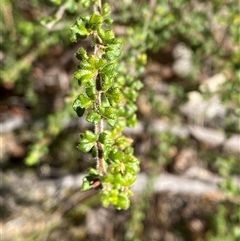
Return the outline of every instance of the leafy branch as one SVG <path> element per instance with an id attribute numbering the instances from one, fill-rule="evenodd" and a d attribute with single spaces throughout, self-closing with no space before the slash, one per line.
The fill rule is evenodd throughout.
<path id="1" fill-rule="evenodd" d="M 74 78 L 78 83 L 81 88 L 81 92 L 73 104 L 73 108 L 79 117 L 82 117 L 86 111 L 86 120 L 95 126 L 94 131 L 87 130 L 81 134 L 78 149 L 86 153 L 91 151 L 92 157 L 96 159 L 96 168 L 89 168 L 88 173 L 83 180 L 82 190 L 101 189 L 102 196 L 102 204 L 106 207 L 111 204 L 120 209 L 128 209 L 130 205 L 129 197 L 132 193 L 129 188 L 133 184 L 140 169 L 138 159 L 134 156 L 132 147 L 131 146 L 132 140 L 124 136 L 122 132 L 127 125 L 132 125 L 136 120 L 134 105 L 128 104 L 134 100 L 130 93 L 132 89 L 124 87 L 122 78 L 117 77 L 118 73 L 117 71 L 118 61 L 122 51 L 121 49 L 122 45 L 120 39 L 116 38 L 114 33 L 111 29 L 112 20 L 109 16 L 110 12 L 110 7 L 106 2 L 103 6 L 100 0 L 92 1 L 92 6 L 93 14 L 90 16 L 82 16 L 76 20 L 75 24 L 71 28 L 71 40 L 75 42 L 86 38 L 91 37 L 93 45 L 93 53 L 89 54 L 85 49 L 81 48 L 77 52 L 76 56 L 80 63 L 77 70 L 74 75 Z M 91 2 L 86 0 L 81 2 L 88 7 Z M 133 86 L 132 92 L 135 87 Z"/>

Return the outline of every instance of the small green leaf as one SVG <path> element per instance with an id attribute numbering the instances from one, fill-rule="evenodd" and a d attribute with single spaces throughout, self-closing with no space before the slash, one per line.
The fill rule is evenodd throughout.
<path id="1" fill-rule="evenodd" d="M 118 190 L 117 189 L 113 189 L 110 193 L 109 198 L 110 202 L 115 205 L 117 204 L 118 200 Z"/>
<path id="2" fill-rule="evenodd" d="M 128 138 L 122 135 L 123 136 L 118 137 L 115 143 L 118 148 L 123 149 L 128 148 L 126 147 L 130 146 L 133 141 L 131 138 Z"/>
<path id="3" fill-rule="evenodd" d="M 108 60 L 111 61 L 112 61 L 120 57 L 121 53 L 121 49 L 118 49 L 106 48 L 106 50 L 105 54 Z"/>
<path id="4" fill-rule="evenodd" d="M 90 99 L 89 98 L 84 92 L 82 95 L 81 93 L 78 97 L 78 99 L 80 102 L 79 101 L 80 107 L 85 108 L 86 108 L 92 105 L 92 100 Z"/>
<path id="5" fill-rule="evenodd" d="M 79 48 L 78 52 L 76 54 L 77 59 L 81 61 L 88 59 L 88 56 L 86 50 L 81 47 L 82 48 Z"/>
<path id="6" fill-rule="evenodd" d="M 109 154 L 109 159 L 110 159 L 114 162 L 122 161 L 124 157 L 124 153 L 116 148 L 114 148 Z"/>
<path id="7" fill-rule="evenodd" d="M 98 139 L 100 143 L 101 142 L 103 144 L 105 144 L 106 143 L 108 138 L 109 138 L 107 133 L 103 132 L 101 133 L 100 134 Z"/>
<path id="8" fill-rule="evenodd" d="M 100 115 L 94 111 L 92 110 L 90 111 L 89 111 L 86 117 L 86 120 L 89 122 L 93 123 L 95 126 L 101 119 L 101 115 Z"/>
<path id="9" fill-rule="evenodd" d="M 128 163 L 126 164 L 125 165 L 126 171 L 132 173 L 133 174 L 137 174 L 140 170 L 139 164 L 137 163 Z"/>
<path id="10" fill-rule="evenodd" d="M 91 0 L 80 0 L 80 1 L 82 4 L 84 8 L 88 8 L 90 6 Z"/>
<path id="11" fill-rule="evenodd" d="M 130 206 L 130 201 L 127 195 L 128 194 L 122 193 L 121 192 L 118 196 L 118 200 L 116 206 L 118 207 L 116 208 L 127 210 Z"/>
<path id="12" fill-rule="evenodd" d="M 102 16 L 97 14 L 93 14 L 90 19 L 89 22 L 89 29 L 90 27 L 93 31 L 94 30 L 98 29 L 101 25 L 103 21 L 103 17 Z"/>
<path id="13" fill-rule="evenodd" d="M 115 38 L 115 34 L 114 34 L 113 30 L 105 30 L 104 33 L 100 32 L 98 32 L 103 41 L 103 42 L 107 43 L 111 42 L 109 41 Z"/>
<path id="14" fill-rule="evenodd" d="M 91 151 L 92 157 L 95 158 L 98 156 L 98 151 L 96 146 L 93 146 L 92 150 Z"/>
<path id="15" fill-rule="evenodd" d="M 85 112 L 85 108 L 83 108 L 81 107 L 81 103 L 79 99 L 76 99 L 73 103 L 73 109 L 74 109 L 78 116 L 79 117 L 81 117 L 84 113 Z"/>
<path id="16" fill-rule="evenodd" d="M 89 57 L 85 60 L 82 61 L 80 65 L 80 68 L 84 70 L 91 70 L 93 73 L 96 69 L 95 66 L 95 62 L 93 62 L 93 57 L 91 56 Z"/>
<path id="17" fill-rule="evenodd" d="M 132 127 L 136 125 L 137 123 L 137 118 L 136 114 L 134 114 L 129 118 L 127 120 L 127 126 Z"/>
<path id="18" fill-rule="evenodd" d="M 104 67 L 105 66 L 107 62 L 106 59 L 99 58 L 96 56 L 93 55 L 89 57 L 87 61 L 92 68 L 92 69 L 97 70 Z"/>
<path id="19" fill-rule="evenodd" d="M 112 107 L 108 107 L 100 106 L 99 109 L 100 113 L 102 114 L 104 118 L 109 119 L 107 118 L 111 119 L 115 119 L 116 117 L 116 115 L 117 109 L 116 109 Z"/>
<path id="20" fill-rule="evenodd" d="M 105 76 L 103 79 L 102 90 L 105 91 L 109 89 L 113 84 L 114 80 L 115 79 L 109 76 Z"/>
<path id="21" fill-rule="evenodd" d="M 91 150 L 94 145 L 94 143 L 86 141 L 87 140 L 81 140 L 77 147 L 79 147 L 77 148 L 83 152 L 87 153 Z"/>
<path id="22" fill-rule="evenodd" d="M 110 203 L 109 197 L 109 193 L 108 192 L 104 192 L 101 197 L 101 201 L 103 206 L 106 207 L 108 207 Z"/>
<path id="23" fill-rule="evenodd" d="M 66 10 L 72 14 L 78 10 L 78 6 L 77 3 L 76 3 L 73 1 L 67 1 L 65 4 Z"/>
<path id="24" fill-rule="evenodd" d="M 82 19 L 78 19 L 72 27 L 70 27 L 70 33 L 71 31 L 70 40 L 74 42 L 75 42 L 79 39 L 85 39 L 90 33 L 90 31 L 85 27 L 85 23 Z"/>
<path id="25" fill-rule="evenodd" d="M 130 100 L 134 102 L 135 102 L 138 96 L 138 92 L 132 88 L 128 87 L 130 88 L 125 88 L 124 91 L 124 95 Z"/>
<path id="26" fill-rule="evenodd" d="M 62 0 L 50 0 L 50 2 L 55 3 L 53 4 L 60 5 L 62 2 Z"/>
<path id="27" fill-rule="evenodd" d="M 97 139 L 97 135 L 91 131 L 89 131 L 87 130 L 86 132 L 82 134 L 82 138 L 86 139 L 92 142 L 95 142 Z"/>
<path id="28" fill-rule="evenodd" d="M 133 174 L 129 172 L 127 172 L 123 175 L 121 184 L 125 186 L 130 186 L 135 182 L 137 177 L 136 174 Z"/>
<path id="29" fill-rule="evenodd" d="M 95 91 L 95 86 L 89 86 L 91 87 L 87 87 L 85 90 L 87 95 L 91 100 L 95 100 L 97 98 L 96 89 Z"/>
<path id="30" fill-rule="evenodd" d="M 96 73 L 91 70 L 80 69 L 74 73 L 74 77 L 77 81 L 78 79 L 78 84 L 81 86 L 83 86 L 92 81 L 94 78 L 96 74 Z"/>
<path id="31" fill-rule="evenodd" d="M 96 69 L 100 69 L 104 67 L 107 63 L 107 60 L 105 59 L 99 59 L 96 63 L 95 65 Z"/>
<path id="32" fill-rule="evenodd" d="M 119 103 L 123 98 L 123 96 L 121 92 L 118 88 L 110 88 L 105 94 L 108 99 L 108 100 L 112 106 L 114 106 L 118 104 L 119 104 Z"/>
<path id="33" fill-rule="evenodd" d="M 86 131 L 86 132 L 80 135 L 80 141 L 78 145 L 78 149 L 86 153 L 90 151 L 93 147 L 94 146 L 97 139 L 96 133 L 95 135 L 94 133 L 90 131 Z"/>
<path id="34" fill-rule="evenodd" d="M 88 170 L 88 174 L 92 176 L 92 175 L 99 176 L 99 170 L 98 170 L 94 168 L 89 168 Z"/>
<path id="35" fill-rule="evenodd" d="M 108 25 L 112 25 L 113 21 L 113 19 L 111 18 L 106 18 L 104 21 L 104 23 Z"/>
<path id="36" fill-rule="evenodd" d="M 133 82 L 131 86 L 131 88 L 138 90 L 142 89 L 144 85 L 143 84 L 141 81 L 137 80 Z"/>
<path id="37" fill-rule="evenodd" d="M 100 71 L 100 75 L 101 75 L 103 79 L 107 76 L 109 76 L 114 77 L 116 74 L 116 64 L 115 62 L 113 63 L 108 64 Z"/>
<path id="38" fill-rule="evenodd" d="M 83 178 L 81 190 L 83 191 L 87 191 L 92 189 L 92 185 L 90 184 L 90 180 L 86 177 L 84 178 Z"/>
<path id="39" fill-rule="evenodd" d="M 107 122 L 109 126 L 114 127 L 117 121 L 117 117 L 116 117 L 112 119 L 107 119 Z"/>
<path id="40" fill-rule="evenodd" d="M 134 163 L 139 163 L 139 160 L 132 154 L 126 154 L 125 152 L 125 155 L 124 162 L 129 163 L 129 162 Z"/>
<path id="41" fill-rule="evenodd" d="M 103 16 L 105 16 L 109 14 L 110 12 L 110 7 L 108 3 L 106 3 L 103 5 L 102 12 Z"/>

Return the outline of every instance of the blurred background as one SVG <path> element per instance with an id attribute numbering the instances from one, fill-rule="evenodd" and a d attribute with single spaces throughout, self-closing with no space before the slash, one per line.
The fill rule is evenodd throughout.
<path id="1" fill-rule="evenodd" d="M 119 66 L 119 73 L 133 83 L 141 83 L 142 89 L 130 94 L 137 95 L 137 114 L 139 121 L 136 127 L 125 130 L 134 141 L 135 154 L 141 160 L 141 172 L 137 181 L 133 188 L 135 194 L 132 199 L 131 208 L 127 211 L 116 210 L 111 207 L 102 209 L 97 191 L 80 192 L 82 176 L 88 167 L 94 166 L 94 162 L 88 154 L 83 154 L 76 148 L 80 132 L 90 127 L 83 119 L 77 117 L 72 108 L 72 103 L 78 94 L 78 87 L 72 76 L 78 64 L 75 54 L 80 46 L 91 50 L 91 39 L 76 43 L 69 42 L 70 33 L 69 29 L 79 15 L 88 14 L 78 0 L 1 0 L 0 4 L 0 52 L 1 70 L 0 74 L 1 180 L 1 213 L 2 237 L 4 241 L 70 241 L 98 240 L 111 241 L 240 241 L 240 190 L 239 186 L 240 174 L 240 88 L 239 1 L 235 0 L 138 0 L 105 1 L 111 5 L 115 33 L 123 42 L 123 50 Z"/>

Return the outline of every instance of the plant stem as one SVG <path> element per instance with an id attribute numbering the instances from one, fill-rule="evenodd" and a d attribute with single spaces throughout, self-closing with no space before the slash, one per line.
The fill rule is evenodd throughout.
<path id="1" fill-rule="evenodd" d="M 100 172 L 101 175 L 104 175 L 106 172 L 104 164 L 103 151 L 103 146 L 101 142 L 97 141 L 96 143 L 97 153 L 96 163 L 96 167 Z M 101 85 L 102 87 L 102 82 L 100 76 L 101 75 L 97 75 L 96 80 L 96 87 L 97 97 L 94 103 L 94 106 L 95 110 L 99 110 L 100 105 L 101 107 L 102 92 Z M 100 39 L 99 38 L 96 32 L 94 34 L 94 54 L 101 58 L 101 51 L 98 43 Z M 103 119 L 102 116 L 98 124 L 95 125 L 95 133 L 98 137 L 99 135 L 99 134 L 103 132 L 104 128 L 103 127 Z M 102 4 L 101 0 L 99 0 L 95 3 L 94 1 L 93 6 L 93 10 L 95 14 L 100 14 L 102 6 Z"/>

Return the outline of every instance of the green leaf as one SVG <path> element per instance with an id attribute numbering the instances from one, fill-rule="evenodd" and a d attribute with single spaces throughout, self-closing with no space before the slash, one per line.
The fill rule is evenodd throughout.
<path id="1" fill-rule="evenodd" d="M 129 163 L 129 162 L 134 163 L 139 163 L 139 160 L 132 154 L 126 154 L 125 152 L 125 155 L 124 162 Z"/>
<path id="2" fill-rule="evenodd" d="M 133 174 L 137 174 L 140 170 L 139 163 L 129 163 L 125 164 L 126 173 L 127 172 L 129 172 Z"/>
<path id="3" fill-rule="evenodd" d="M 138 92 L 132 88 L 128 87 L 130 88 L 125 88 L 124 91 L 124 95 L 130 100 L 134 102 L 135 102 L 138 96 Z"/>
<path id="4" fill-rule="evenodd" d="M 92 150 L 91 151 L 91 152 L 93 158 L 97 158 L 98 154 L 98 151 L 96 146 L 93 146 Z"/>
<path id="5" fill-rule="evenodd" d="M 107 76 L 109 76 L 114 77 L 116 74 L 116 62 L 108 64 L 100 71 L 100 75 L 101 75 L 103 79 Z"/>
<path id="6" fill-rule="evenodd" d="M 104 23 L 108 25 L 112 25 L 113 21 L 114 20 L 110 18 L 106 18 L 104 21 Z"/>
<path id="7" fill-rule="evenodd" d="M 80 68 L 84 70 L 91 70 L 93 72 L 96 70 L 95 65 L 95 61 L 93 64 L 92 61 L 93 57 L 91 56 L 89 57 L 85 60 L 82 61 L 80 65 Z"/>
<path id="8" fill-rule="evenodd" d="M 128 138 L 122 135 L 123 136 L 119 136 L 117 139 L 115 143 L 118 148 L 123 149 L 128 148 L 126 147 L 130 146 L 133 141 L 131 138 Z"/>
<path id="9" fill-rule="evenodd" d="M 127 210 L 130 206 L 130 201 L 127 195 L 128 194 L 122 193 L 121 192 L 118 196 L 118 200 L 116 206 L 118 207 L 116 208 Z"/>
<path id="10" fill-rule="evenodd" d="M 88 62 L 91 66 L 93 69 L 97 70 L 105 66 L 107 62 L 105 59 L 98 58 L 98 57 L 93 55 L 89 57 L 87 61 L 88 61 Z"/>
<path id="11" fill-rule="evenodd" d="M 109 198 L 110 202 L 115 205 L 117 204 L 118 200 L 118 190 L 117 189 L 113 189 L 110 193 Z"/>
<path id="12" fill-rule="evenodd" d="M 102 132 L 102 134 L 101 132 L 98 139 L 100 143 L 101 142 L 103 144 L 105 144 L 109 142 L 109 136 L 106 132 Z"/>
<path id="13" fill-rule="evenodd" d="M 86 153 L 90 151 L 93 147 L 94 146 L 97 139 L 96 133 L 95 135 L 94 133 L 90 131 L 86 131 L 86 132 L 80 135 L 80 141 L 78 145 L 78 149 Z"/>
<path id="14" fill-rule="evenodd" d="M 92 105 L 92 100 L 90 99 L 89 98 L 84 92 L 82 95 L 81 93 L 78 97 L 80 107 L 85 108 L 86 108 Z"/>
<path id="15" fill-rule="evenodd" d="M 106 107 L 100 106 L 99 109 L 100 113 L 105 120 L 107 121 L 108 125 L 110 125 L 112 127 L 114 126 L 117 120 L 117 109 L 110 107 Z"/>
<path id="16" fill-rule="evenodd" d="M 91 70 L 80 69 L 74 73 L 74 77 L 77 81 L 78 79 L 78 84 L 81 86 L 85 86 L 85 85 L 93 80 L 96 75 L 96 73 Z"/>
<path id="17" fill-rule="evenodd" d="M 108 207 L 110 203 L 109 197 L 109 193 L 108 192 L 104 192 L 101 197 L 101 201 L 103 206 L 106 207 Z"/>
<path id="18" fill-rule="evenodd" d="M 132 127 L 134 127 L 137 123 L 137 118 L 136 114 L 134 114 L 129 118 L 127 120 L 127 126 Z"/>
<path id="19" fill-rule="evenodd" d="M 109 126 L 114 127 L 117 121 L 117 115 L 116 117 L 111 119 L 107 119 L 107 122 Z"/>
<path id="20" fill-rule="evenodd" d="M 101 115 L 100 115 L 94 111 L 92 110 L 90 111 L 89 111 L 86 117 L 86 120 L 89 122 L 93 123 L 95 126 L 101 119 Z"/>
<path id="21" fill-rule="evenodd" d="M 105 59 L 99 59 L 96 63 L 95 65 L 96 69 L 100 69 L 104 67 L 107 63 L 107 60 Z"/>
<path id="22" fill-rule="evenodd" d="M 105 16 L 109 14 L 110 12 L 110 7 L 108 3 L 106 3 L 103 5 L 102 12 L 103 16 Z"/>
<path id="23" fill-rule="evenodd" d="M 70 12 L 72 14 L 75 12 L 77 12 L 78 8 L 77 2 L 76 4 L 74 1 L 67 1 L 65 4 L 66 10 Z"/>
<path id="24" fill-rule="evenodd" d="M 62 2 L 62 0 L 50 0 L 53 4 L 60 5 Z"/>
<path id="25" fill-rule="evenodd" d="M 74 109 L 78 116 L 79 117 L 81 117 L 84 113 L 85 112 L 85 108 L 83 108 L 81 107 L 81 103 L 79 99 L 76 99 L 73 103 L 73 109 Z"/>
<path id="26" fill-rule="evenodd" d="M 94 168 L 89 168 L 88 170 L 88 174 L 92 176 L 95 175 L 96 177 L 99 176 L 100 173 L 98 172 L 100 171 Z"/>
<path id="27" fill-rule="evenodd" d="M 89 86 L 91 87 L 87 87 L 85 90 L 87 95 L 91 100 L 95 100 L 97 97 L 95 86 Z"/>
<path id="28" fill-rule="evenodd" d="M 129 172 L 127 172 L 123 175 L 121 184 L 125 186 L 130 186 L 135 182 L 137 177 L 136 174 L 133 174 Z"/>
<path id="29" fill-rule="evenodd" d="M 102 80 L 103 80 L 102 87 L 102 91 L 107 91 L 113 84 L 114 80 L 115 79 L 109 76 L 105 76 Z"/>
<path id="30" fill-rule="evenodd" d="M 82 4 L 84 8 L 88 8 L 90 6 L 91 0 L 80 0 L 80 1 Z"/>
<path id="31" fill-rule="evenodd" d="M 134 153 L 134 149 L 131 147 L 127 147 L 125 150 L 125 154 L 133 154 Z"/>
<path id="32" fill-rule="evenodd" d="M 111 61 L 112 61 L 120 57 L 121 53 L 121 49 L 115 48 L 117 49 L 107 48 L 106 47 L 106 51 L 105 54 L 108 60 Z"/>
<path id="33" fill-rule="evenodd" d="M 138 81 L 134 81 L 131 86 L 131 88 L 138 90 L 142 89 L 144 85 L 143 84 L 141 81 L 137 80 Z"/>
<path id="34" fill-rule="evenodd" d="M 93 30 L 95 30 L 99 28 L 100 28 L 101 25 L 103 21 L 103 17 L 102 16 L 97 14 L 93 14 L 90 18 L 89 23 L 89 28 Z"/>
<path id="35" fill-rule="evenodd" d="M 81 61 L 89 59 L 88 58 L 88 56 L 86 50 L 81 47 L 82 48 L 79 48 L 78 52 L 76 54 L 77 59 Z"/>
<path id="36" fill-rule="evenodd" d="M 84 177 L 82 183 L 81 191 L 82 190 L 83 191 L 87 191 L 92 189 L 92 185 L 90 184 L 90 180 L 86 177 Z"/>
<path id="37" fill-rule="evenodd" d="M 115 174 L 120 172 L 121 173 L 123 174 L 125 171 L 125 165 L 121 162 L 118 163 L 113 165 L 111 165 L 109 170 L 111 174 L 115 175 Z"/>
<path id="38" fill-rule="evenodd" d="M 110 88 L 105 94 L 108 99 L 108 100 L 112 106 L 115 106 L 120 103 L 120 102 L 123 98 L 123 96 L 121 92 L 118 88 Z"/>
<path id="39" fill-rule="evenodd" d="M 83 152 L 87 153 L 91 150 L 94 145 L 94 143 L 86 141 L 87 140 L 84 140 L 80 141 L 80 142 L 77 147 L 79 147 L 77 148 Z"/>
<path id="40" fill-rule="evenodd" d="M 109 154 L 109 159 L 111 159 L 111 161 L 115 162 L 122 161 L 124 157 L 124 153 L 116 148 L 114 148 Z"/>
<path id="41" fill-rule="evenodd" d="M 86 132 L 82 134 L 82 138 L 86 139 L 90 141 L 95 142 L 97 139 L 97 135 L 91 131 L 89 131 L 87 130 Z"/>
<path id="42" fill-rule="evenodd" d="M 102 40 L 104 44 L 111 43 L 111 40 L 115 38 L 115 34 L 114 34 L 113 30 L 108 30 L 98 29 L 98 34 L 99 36 Z"/>
<path id="43" fill-rule="evenodd" d="M 75 42 L 80 39 L 85 39 L 90 33 L 90 31 L 85 27 L 85 23 L 82 19 L 78 19 L 72 27 L 70 27 L 70 32 L 71 32 L 70 36 L 70 40 L 74 42 Z"/>
<path id="44" fill-rule="evenodd" d="M 106 107 L 100 106 L 99 109 L 100 113 L 102 114 L 104 118 L 109 119 L 107 118 L 111 119 L 115 119 L 116 117 L 116 115 L 117 109 L 116 109 L 112 107 Z"/>

